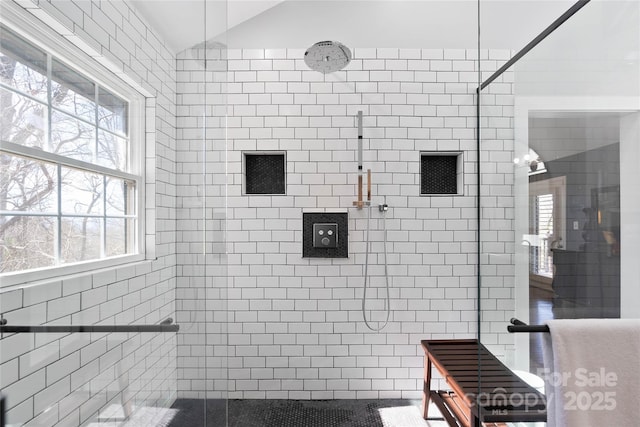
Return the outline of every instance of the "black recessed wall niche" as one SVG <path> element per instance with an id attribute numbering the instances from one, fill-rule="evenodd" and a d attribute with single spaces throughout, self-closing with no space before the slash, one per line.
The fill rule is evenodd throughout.
<path id="1" fill-rule="evenodd" d="M 285 153 L 279 152 L 244 152 L 244 159 L 245 194 L 249 195 L 258 194 L 265 195 L 286 194 L 286 160 Z"/>
<path id="2" fill-rule="evenodd" d="M 420 195 L 463 195 L 462 170 L 462 153 L 456 152 L 420 152 Z"/>
<path id="3" fill-rule="evenodd" d="M 348 258 L 348 213 L 313 213 L 303 213 L 303 225 L 302 229 L 303 237 L 303 257 L 328 258 Z M 337 224 L 337 247 L 313 247 L 313 224 L 320 224 Z"/>

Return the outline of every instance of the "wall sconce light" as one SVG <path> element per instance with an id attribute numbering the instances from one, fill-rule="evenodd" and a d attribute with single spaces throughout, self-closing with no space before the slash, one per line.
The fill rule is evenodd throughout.
<path id="1" fill-rule="evenodd" d="M 547 172 L 544 162 L 540 159 L 539 155 L 530 149 L 528 154 L 525 154 L 522 158 L 516 157 L 513 159 L 515 165 L 520 166 L 526 166 L 530 169 L 528 172 L 529 176 L 542 173 Z"/>

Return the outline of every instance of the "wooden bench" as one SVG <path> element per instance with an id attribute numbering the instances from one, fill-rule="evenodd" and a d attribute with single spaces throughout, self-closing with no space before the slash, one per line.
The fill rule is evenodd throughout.
<path id="1" fill-rule="evenodd" d="M 501 362 L 483 345 L 476 340 L 422 340 L 421 343 L 425 353 L 423 399 L 423 418 L 427 419 L 430 399 L 434 402 L 450 427 L 478 427 L 483 423 L 485 427 L 492 426 L 504 426 L 506 422 L 546 422 L 546 401 L 544 395 L 523 381 Z M 431 390 L 432 364 L 438 370 L 450 387 L 451 391 Z"/>

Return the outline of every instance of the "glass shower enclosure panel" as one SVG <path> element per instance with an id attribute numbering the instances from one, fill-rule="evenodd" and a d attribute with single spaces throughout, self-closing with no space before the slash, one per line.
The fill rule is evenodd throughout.
<path id="1" fill-rule="evenodd" d="M 639 147 L 640 125 L 640 42 L 639 18 L 640 1 L 590 1 L 517 61 L 495 80 L 484 86 L 480 94 L 480 192 L 481 214 L 480 237 L 480 339 L 509 367 L 536 387 L 543 387 L 542 333 L 508 333 L 507 327 L 513 317 L 526 324 L 539 325 L 550 319 L 587 318 L 637 318 L 640 314 L 636 303 L 640 233 Z"/>
<path id="2" fill-rule="evenodd" d="M 226 224 L 226 97 L 227 63 L 226 33 L 227 27 L 227 2 L 205 1 L 197 3 L 201 20 L 192 24 L 201 29 L 202 36 L 196 43 L 177 54 L 177 167 L 176 302 L 176 316 L 181 326 L 177 344 L 178 394 L 174 407 L 179 410 L 174 425 L 227 425 L 227 257 Z"/>
<path id="3" fill-rule="evenodd" d="M 101 2 L 94 0 L 79 3 L 55 2 L 28 5 L 31 14 L 15 2 L 2 2 L 2 90 L 2 118 L 0 206 L 0 385 L 4 426 L 198 426 L 227 424 L 226 307 L 226 219 L 225 182 L 226 46 L 213 38 L 224 38 L 227 28 L 226 1 L 184 1 L 184 13 L 197 13 L 188 33 L 194 38 L 179 49 L 160 35 L 158 24 L 151 21 L 159 1 Z M 78 260 L 101 254 L 114 255 L 131 237 L 137 221 L 145 223 L 134 246 L 144 247 L 126 263 L 107 263 L 88 267 L 63 265 L 65 272 L 43 269 L 17 278 L 7 261 L 7 240 L 48 242 L 57 232 L 32 226 L 56 222 L 56 216 L 68 218 L 57 226 L 58 235 L 73 237 L 66 247 L 58 244 Z M 91 156 L 65 159 L 62 152 L 43 154 L 33 144 L 51 145 L 55 132 L 73 137 L 75 131 L 95 138 L 76 138 L 74 148 L 79 154 L 93 153 L 99 164 L 90 174 Z M 7 199 L 20 197 L 20 186 L 46 183 L 39 192 L 21 193 L 40 201 L 40 209 L 8 209 Z M 99 213 L 67 211 L 86 202 L 87 193 L 103 201 Z M 65 38 L 81 25 L 72 18 L 75 10 L 107 41 L 86 30 Z M 128 145 L 145 147 L 128 153 L 134 166 L 123 172 L 118 161 Z M 109 238 L 110 229 L 124 229 L 125 238 Z M 86 68 L 87 75 L 102 75 L 106 83 L 80 74 Z M 31 135 L 23 148 L 15 136 Z M 11 224 L 31 227 L 12 227 L 12 237 L 6 232 Z M 41 45 L 27 42 L 42 38 Z M 83 192 L 81 185 L 95 186 Z M 19 216 L 30 220 L 11 220 Z M 134 252 L 128 245 L 125 254 Z"/>

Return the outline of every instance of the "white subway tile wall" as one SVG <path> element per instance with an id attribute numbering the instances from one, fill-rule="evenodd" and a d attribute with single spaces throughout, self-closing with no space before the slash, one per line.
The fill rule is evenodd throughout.
<path id="1" fill-rule="evenodd" d="M 476 124 L 477 50 L 366 49 L 354 49 L 354 59 L 345 70 L 325 75 L 307 69 L 300 49 L 190 50 L 178 56 L 178 287 L 178 321 L 187 326 L 179 341 L 179 396 L 192 397 L 223 396 L 227 386 L 229 398 L 281 398 L 304 399 L 420 397 L 422 386 L 422 338 L 473 338 L 477 332 L 477 179 Z M 504 354 L 510 343 L 497 340 L 513 310 L 513 272 L 509 263 L 513 240 L 512 215 L 512 93 L 509 73 L 490 89 L 483 111 L 483 141 L 495 141 L 483 153 L 483 179 L 498 177 L 501 184 L 482 189 L 489 205 L 496 205 L 484 237 L 492 244 L 483 303 L 492 309 L 493 328 L 486 340 L 498 354 Z M 351 208 L 357 193 L 357 111 L 364 113 L 364 168 L 372 170 L 370 285 L 367 313 L 377 326 L 384 317 L 384 227 L 387 231 L 389 283 L 391 287 L 391 319 L 385 330 L 374 334 L 365 327 L 361 312 L 368 212 Z M 302 259 L 302 212 L 349 212 L 349 259 Z M 286 150 L 287 162 L 286 195 L 243 195 L 242 151 Z M 420 197 L 420 151 L 463 152 L 464 196 Z M 483 70 L 495 69 L 510 52 L 483 51 Z M 228 106 L 216 112 L 205 102 L 216 98 Z M 376 206 L 385 202 L 391 206 L 384 221 Z M 220 63 L 204 71 L 204 57 Z M 221 82 L 203 90 L 203 81 Z M 228 73 L 223 73 L 224 60 L 227 54 Z M 225 142 L 223 115 L 227 126 Z"/>
<path id="2" fill-rule="evenodd" d="M 175 243 L 176 155 L 175 150 L 176 116 L 175 57 L 155 34 L 153 29 L 140 19 L 133 8 L 125 2 L 79 1 L 25 1 L 14 2 L 55 30 L 119 76 L 148 94 L 146 109 L 146 236 L 149 258 L 155 260 L 81 275 L 5 288 L 0 292 L 0 311 L 10 324 L 152 324 L 175 315 Z M 8 423 L 16 425 L 85 426 L 96 419 L 118 421 L 129 408 L 134 412 L 146 406 L 168 406 L 175 400 L 177 385 L 177 341 L 175 333 L 119 334 L 23 334 L 0 336 L 0 388 L 8 399 Z"/>

